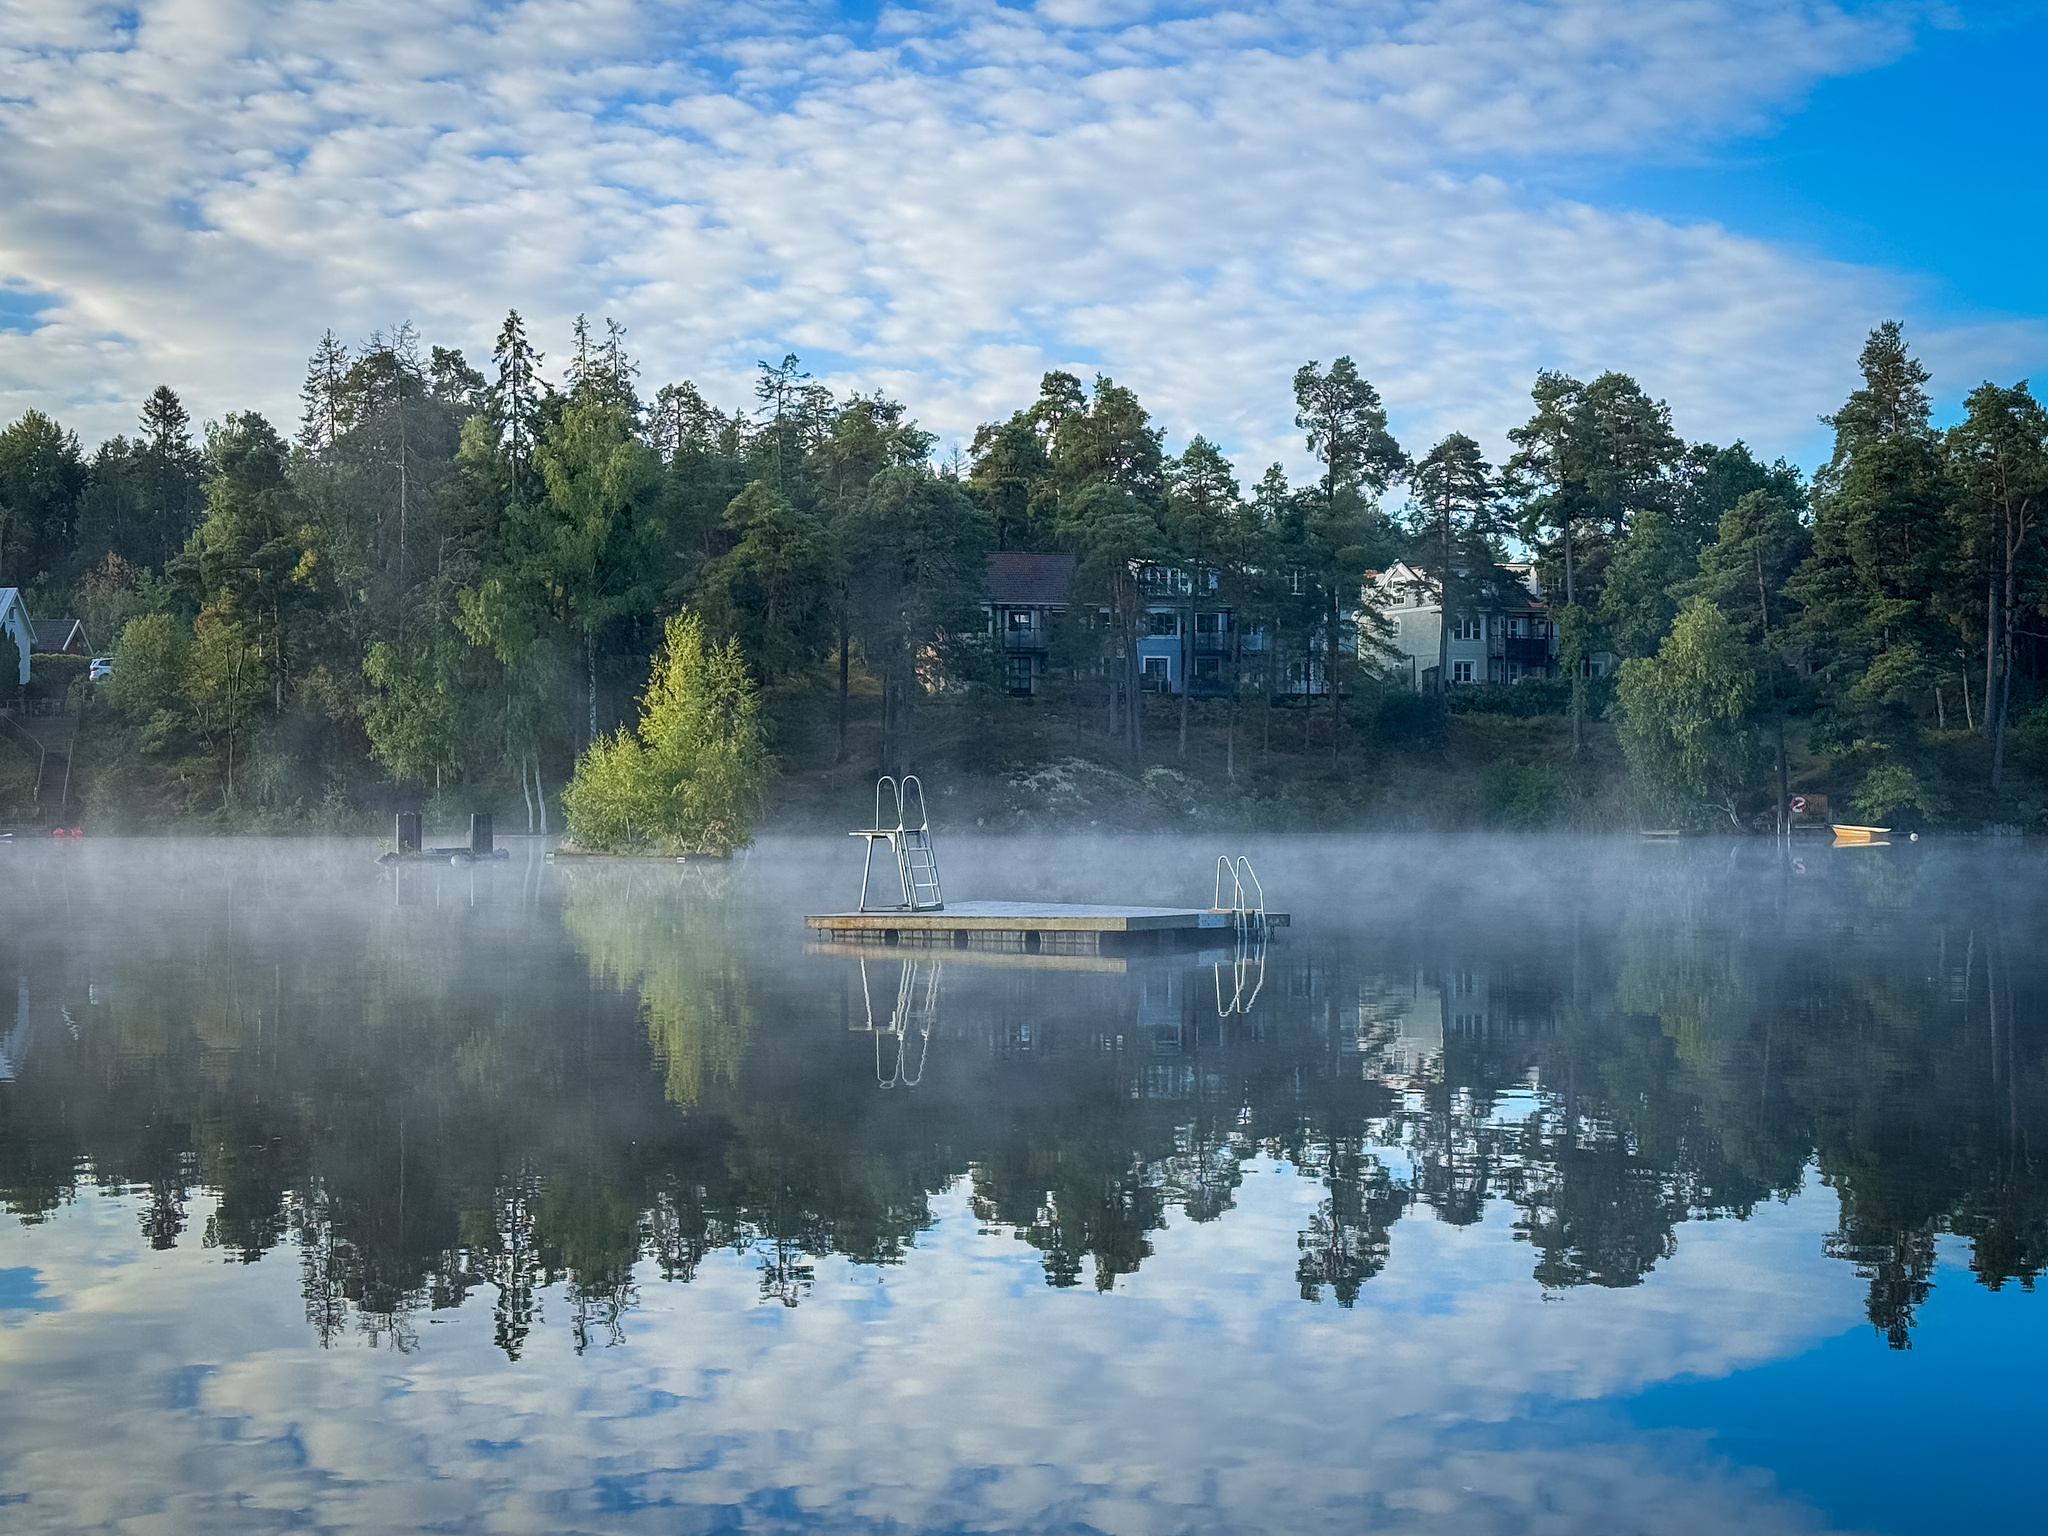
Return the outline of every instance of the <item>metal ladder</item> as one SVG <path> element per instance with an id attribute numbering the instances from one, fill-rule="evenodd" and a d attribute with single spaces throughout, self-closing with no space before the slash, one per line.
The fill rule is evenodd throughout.
<path id="1" fill-rule="evenodd" d="M 1242 935 L 1253 933 L 1263 935 L 1266 929 L 1266 909 L 1262 887 L 1247 858 L 1240 855 L 1234 862 L 1227 856 L 1218 856 L 1215 890 L 1211 911 L 1231 913 L 1234 931 Z M 1232 885 L 1231 904 L 1226 908 L 1223 903 L 1223 884 L 1227 875 Z"/>
<path id="2" fill-rule="evenodd" d="M 850 835 L 867 839 L 859 911 L 934 911 L 943 909 L 943 894 L 922 786 L 916 775 L 905 775 L 900 781 L 886 774 L 877 781 L 873 825 Z M 891 906 L 870 906 L 869 897 L 872 855 L 877 842 L 887 842 L 897 866 L 901 901 Z M 885 788 L 893 798 L 896 813 L 895 826 L 886 826 L 883 820 Z M 908 805 L 913 791 L 919 821 L 913 826 L 908 819 Z"/>

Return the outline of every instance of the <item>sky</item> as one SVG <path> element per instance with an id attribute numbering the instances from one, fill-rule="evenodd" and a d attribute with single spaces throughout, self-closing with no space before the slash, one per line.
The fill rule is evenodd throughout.
<path id="1" fill-rule="evenodd" d="M 1945 416 L 1978 381 L 2026 378 L 2048 359 L 2040 257 L 2048 225 L 2037 80 L 2048 55 L 2048 8 L 2011 3 L 1784 3 L 1780 0 L 1043 0 L 1033 5 L 944 0 L 917 6 L 822 0 L 165 0 L 133 6 L 0 0 L 0 421 L 38 407 L 92 440 L 132 428 L 143 395 L 167 381 L 199 418 L 252 408 L 293 423 L 306 359 L 326 328 L 352 343 L 406 321 L 482 365 L 508 308 L 559 364 L 576 314 L 622 322 L 647 390 L 686 376 L 731 405 L 747 400 L 755 363 L 794 351 L 823 383 L 896 396 L 949 448 L 1028 401 L 1051 367 L 1134 386 L 1176 448 L 1200 430 L 1253 472 L 1274 459 L 1305 470 L 1289 387 L 1296 366 L 1348 354 L 1377 386 L 1411 451 L 1463 429 L 1499 453 L 1538 369 L 1628 371 L 1670 406 L 1681 434 L 1816 462 L 1867 331 L 1894 316 L 1931 369 Z"/>

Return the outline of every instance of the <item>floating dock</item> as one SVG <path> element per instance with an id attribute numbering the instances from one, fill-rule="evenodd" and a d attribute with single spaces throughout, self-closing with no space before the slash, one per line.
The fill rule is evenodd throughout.
<path id="1" fill-rule="evenodd" d="M 1235 911 L 1087 904 L 969 901 L 926 910 L 868 910 L 806 916 L 806 925 L 836 943 L 896 945 L 1043 954 L 1090 955 L 1143 952 L 1226 941 L 1246 915 Z M 1267 928 L 1289 926 L 1288 914 L 1265 913 L 1262 921 Z"/>
<path id="2" fill-rule="evenodd" d="M 884 776 L 876 784 L 873 824 L 850 834 L 866 844 L 858 909 L 805 917 L 806 925 L 832 942 L 1031 955 L 1093 956 L 1152 952 L 1263 937 L 1269 928 L 1289 926 L 1289 915 L 1266 912 L 1263 894 L 1246 858 L 1218 857 L 1211 909 L 1003 901 L 945 902 L 921 783 L 915 775 Z M 870 904 L 877 847 L 885 848 L 896 872 L 896 901 L 887 905 Z M 893 826 L 884 817 L 891 803 L 896 813 Z"/>

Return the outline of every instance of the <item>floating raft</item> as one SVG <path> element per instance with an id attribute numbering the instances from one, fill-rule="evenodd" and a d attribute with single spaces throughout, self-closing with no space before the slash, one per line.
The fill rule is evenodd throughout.
<path id="1" fill-rule="evenodd" d="M 806 925 L 834 942 L 991 950 L 1031 954 L 1091 955 L 1134 952 L 1213 943 L 1230 934 L 1247 915 L 1233 911 L 1088 904 L 970 901 L 927 910 L 871 910 L 806 916 Z M 1267 928 L 1290 926 L 1288 914 L 1266 913 L 1262 920 Z"/>

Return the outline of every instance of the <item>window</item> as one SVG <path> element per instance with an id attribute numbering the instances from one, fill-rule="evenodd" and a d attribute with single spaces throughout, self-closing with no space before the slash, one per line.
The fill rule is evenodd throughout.
<path id="1" fill-rule="evenodd" d="M 1034 690 L 1034 670 L 1032 658 L 1028 656 L 1013 656 L 1009 658 L 1007 682 L 1008 690 L 1012 695 L 1030 695 Z"/>
<path id="2" fill-rule="evenodd" d="M 1481 639 L 1483 620 L 1476 616 L 1467 616 L 1455 620 L 1452 626 L 1452 639 L 1462 641 L 1476 641 Z"/>
<path id="3" fill-rule="evenodd" d="M 1195 620 L 1195 633 L 1199 635 L 1211 635 L 1224 633 L 1226 615 L 1220 612 L 1196 613 Z"/>
<path id="4" fill-rule="evenodd" d="M 1149 633 L 1156 637 L 1171 637 L 1178 634 L 1178 615 L 1172 612 L 1154 612 L 1149 615 Z"/>
<path id="5" fill-rule="evenodd" d="M 1473 663 L 1469 661 L 1459 661 L 1452 664 L 1452 682 L 1457 683 L 1471 683 L 1473 679 Z"/>
<path id="6" fill-rule="evenodd" d="M 1008 627 L 1011 632 L 1029 632 L 1034 626 L 1034 615 L 1030 609 L 1011 609 L 1008 613 Z"/>
<path id="7" fill-rule="evenodd" d="M 1197 679 L 1215 680 L 1221 678 L 1222 658 L 1214 654 L 1195 657 L 1195 675 Z"/>

